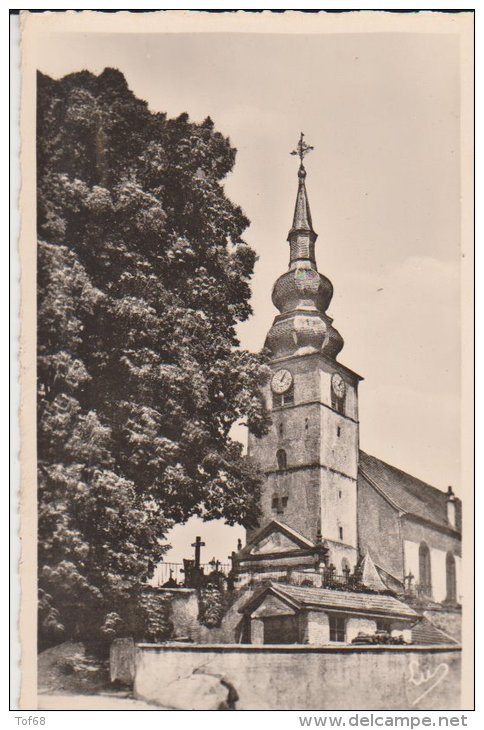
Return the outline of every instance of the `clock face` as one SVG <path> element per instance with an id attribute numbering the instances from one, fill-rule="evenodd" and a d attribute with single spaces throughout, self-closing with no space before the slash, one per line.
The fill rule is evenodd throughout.
<path id="1" fill-rule="evenodd" d="M 346 389 L 346 383 L 338 373 L 333 373 L 331 381 L 333 391 L 338 398 L 342 398 L 344 396 Z"/>
<path id="2" fill-rule="evenodd" d="M 274 393 L 278 394 L 282 394 L 286 392 L 291 387 L 293 380 L 292 375 L 289 370 L 285 369 L 280 369 L 274 373 L 271 382 L 271 387 Z"/>

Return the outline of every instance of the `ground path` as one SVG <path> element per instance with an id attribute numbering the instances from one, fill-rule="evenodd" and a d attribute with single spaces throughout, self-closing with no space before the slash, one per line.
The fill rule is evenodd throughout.
<path id="1" fill-rule="evenodd" d="M 93 695 L 79 694 L 38 694 L 38 710 L 162 710 L 167 709 L 145 703 L 145 702 L 126 696 L 106 694 L 97 694 Z"/>

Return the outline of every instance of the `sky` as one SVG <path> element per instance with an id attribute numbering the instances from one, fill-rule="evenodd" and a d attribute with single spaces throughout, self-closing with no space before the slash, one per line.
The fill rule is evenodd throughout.
<path id="1" fill-rule="evenodd" d="M 333 282 L 334 296 L 328 312 L 346 342 L 338 360 L 364 377 L 360 387 L 360 448 L 444 490 L 450 484 L 460 494 L 460 398 L 460 142 L 459 39 L 454 34 L 381 33 L 297 35 L 253 34 L 164 34 L 44 33 L 37 52 L 39 70 L 56 78 L 84 68 L 99 74 L 107 65 L 122 70 L 133 93 L 148 102 L 151 111 L 162 111 L 173 117 L 186 111 L 194 122 L 211 116 L 217 130 L 228 136 L 238 152 L 234 169 L 225 182 L 226 195 L 241 206 L 251 222 L 244 239 L 259 253 L 252 284 L 253 317 L 238 328 L 241 346 L 258 351 L 277 312 L 270 301 L 273 282 L 287 268 L 289 253 L 287 241 L 297 189 L 297 158 L 290 155 L 302 130 L 315 149 L 306 159 L 308 193 L 317 240 L 316 249 L 318 268 Z M 190 555 L 194 535 L 201 534 L 207 544 L 202 560 L 215 556 L 224 562 L 244 530 L 190 521 L 169 535 L 173 548 L 167 558 L 178 561 Z"/>

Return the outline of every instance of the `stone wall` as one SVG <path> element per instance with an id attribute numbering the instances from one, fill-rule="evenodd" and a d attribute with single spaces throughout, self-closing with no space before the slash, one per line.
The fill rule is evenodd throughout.
<path id="1" fill-rule="evenodd" d="M 228 595 L 231 603 L 222 620 L 220 627 L 209 628 L 198 622 L 199 606 L 197 592 L 193 589 L 161 589 L 160 593 L 164 591 L 169 592 L 171 602 L 169 616 L 170 620 L 173 625 L 173 638 L 200 643 L 231 643 L 239 641 L 242 636 L 244 619 L 239 609 L 249 598 L 255 589 L 245 587 Z"/>
<path id="2" fill-rule="evenodd" d="M 360 474 L 358 478 L 357 512 L 358 520 L 358 533 L 360 549 L 363 554 L 368 551 L 375 563 L 401 581 L 403 581 L 405 573 L 404 569 L 401 528 L 398 513 Z"/>
<path id="3" fill-rule="evenodd" d="M 340 569 L 340 559 L 336 556 L 334 548 L 337 543 L 348 550 L 347 559 L 351 561 L 351 556 L 355 553 L 357 545 L 357 485 L 356 478 L 351 478 L 345 474 L 337 472 L 330 467 L 326 468 L 322 467 L 320 471 L 321 533 L 330 545 L 329 560 L 338 566 L 338 573 Z M 322 463 L 330 461 L 328 456 Z"/>
<path id="4" fill-rule="evenodd" d="M 125 638 L 118 638 L 113 641 L 110 648 L 110 655 L 109 659 L 110 665 L 110 679 L 112 683 L 116 682 L 124 685 L 131 686 L 134 680 L 136 667 L 136 647 L 133 639 L 129 637 Z"/>
<path id="5" fill-rule="evenodd" d="M 460 694 L 461 655 L 459 647 L 342 647 L 215 645 L 161 645 L 139 644 L 136 649 L 135 695 L 141 699 L 163 705 L 172 698 L 170 706 L 182 709 L 196 709 L 193 692 L 198 682 L 205 685 L 200 690 L 203 695 L 207 676 L 231 689 L 235 709 L 322 710 L 424 710 L 435 709 L 444 710 L 471 709 L 461 707 Z M 184 696 L 187 678 L 191 680 L 190 698 Z M 208 702 L 205 693 L 202 700 Z"/>
<path id="6" fill-rule="evenodd" d="M 338 367 L 316 354 L 276 362 L 274 369 L 289 367 L 294 379 L 294 404 L 275 409 L 272 413 L 273 424 L 266 435 L 260 438 L 249 434 L 248 456 L 266 475 L 261 497 L 262 525 L 273 519 L 279 519 L 314 542 L 319 528 L 325 538 L 342 542 L 356 549 L 356 483 L 358 460 L 357 385 L 347 373 L 345 377 L 347 388 L 344 417 L 331 408 L 331 374 Z M 278 471 L 276 454 L 279 449 L 284 449 L 287 456 L 287 470 Z M 272 407 L 270 382 L 264 388 L 266 402 Z M 277 498 L 279 506 L 284 497 L 288 503 L 283 509 L 273 503 L 273 498 Z M 343 538 L 339 538 L 340 527 L 343 531 Z M 248 532 L 248 541 L 253 533 Z"/>
<path id="7" fill-rule="evenodd" d="M 330 639 L 329 624 L 329 619 L 327 614 L 323 612 L 309 611 L 307 614 L 307 633 L 306 635 L 308 644 L 321 644 L 328 643 Z"/>
<path id="8" fill-rule="evenodd" d="M 458 610 L 436 608 L 424 611 L 424 616 L 434 624 L 439 629 L 459 642 L 461 641 L 462 635 L 462 613 Z"/>
<path id="9" fill-rule="evenodd" d="M 447 552 L 453 553 L 456 563 L 456 595 L 459 603 L 461 599 L 460 572 L 460 563 L 461 543 L 456 535 L 435 529 L 430 526 L 422 525 L 408 518 L 403 521 L 403 531 L 405 550 L 405 570 L 407 574 L 411 571 L 419 583 L 419 546 L 424 541 L 428 546 L 430 551 L 432 594 L 433 599 L 437 602 L 445 601 L 447 594 L 446 565 Z"/>

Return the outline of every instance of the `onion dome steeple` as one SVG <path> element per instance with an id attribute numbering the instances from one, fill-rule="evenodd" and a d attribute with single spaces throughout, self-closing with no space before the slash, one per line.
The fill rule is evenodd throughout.
<path id="1" fill-rule="evenodd" d="M 281 312 L 275 319 L 266 339 L 266 345 L 276 357 L 314 352 L 320 352 L 330 358 L 335 358 L 343 346 L 343 341 L 326 312 L 333 294 L 333 288 L 331 282 L 317 271 L 315 255 L 315 244 L 317 236 L 313 228 L 305 181 L 307 175 L 302 159 L 314 148 L 305 142 L 302 132 L 297 147 L 291 154 L 300 156 L 300 164 L 298 174 L 298 188 L 292 226 L 288 235 L 290 250 L 289 270 L 276 281 L 272 294 L 273 303 Z"/>

